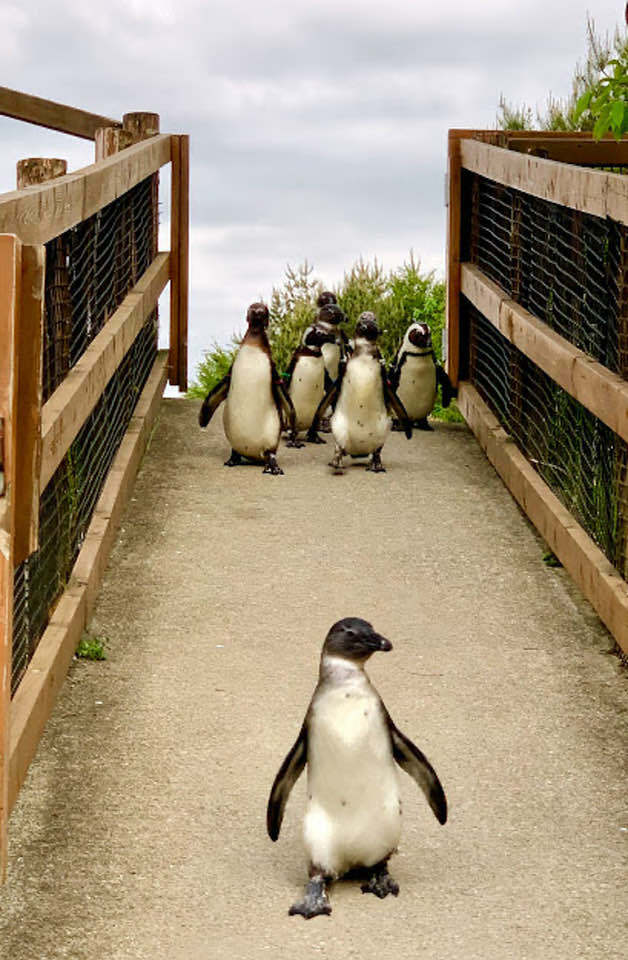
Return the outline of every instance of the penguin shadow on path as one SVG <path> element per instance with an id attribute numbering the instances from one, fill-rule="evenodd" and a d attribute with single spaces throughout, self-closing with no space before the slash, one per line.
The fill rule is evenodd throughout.
<path id="1" fill-rule="evenodd" d="M 388 872 L 388 861 L 397 849 L 401 834 L 402 806 L 396 764 L 417 782 L 440 825 L 447 821 L 447 803 L 444 790 L 433 767 L 415 744 L 398 729 L 364 669 L 367 659 L 377 651 L 391 651 L 392 643 L 375 631 L 370 623 L 351 616 L 336 622 L 329 631 L 323 645 L 318 682 L 296 741 L 282 763 L 271 789 L 267 807 L 267 831 L 272 841 L 278 839 L 289 794 L 307 764 L 307 798 L 302 834 L 309 862 L 309 878 L 303 899 L 292 905 L 288 913 L 308 919 L 332 913 L 327 890 L 334 881 L 342 878 L 361 881 L 361 891 L 382 898 L 399 895 L 399 886 Z"/>

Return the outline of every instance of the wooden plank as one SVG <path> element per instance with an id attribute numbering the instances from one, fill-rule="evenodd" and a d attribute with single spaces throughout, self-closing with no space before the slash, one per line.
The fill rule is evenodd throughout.
<path id="1" fill-rule="evenodd" d="M 7 829 L 9 810 L 9 769 L 7 761 L 9 757 L 13 622 L 13 579 L 14 575 L 13 534 L 15 498 L 17 424 L 15 414 L 18 388 L 17 365 L 17 321 L 19 316 L 21 293 L 21 245 L 14 236 L 0 236 L 0 343 L 2 347 L 0 354 L 0 467 L 2 473 L 1 499 L 2 511 L 2 532 L 0 558 L 0 884 L 6 877 L 8 834 Z"/>
<path id="2" fill-rule="evenodd" d="M 628 585 L 600 550 L 536 472 L 515 444 L 507 435 L 473 386 L 466 381 L 459 384 L 458 405 L 491 462 L 506 484 L 517 501 L 590 602 L 623 651 L 628 655 Z"/>
<path id="3" fill-rule="evenodd" d="M 45 488 L 87 418 L 98 402 L 104 389 L 126 354 L 155 306 L 170 276 L 170 253 L 159 254 L 145 273 L 112 316 L 46 403 L 42 412 L 42 447 L 40 478 L 41 490 Z"/>
<path id="4" fill-rule="evenodd" d="M 129 496 L 134 478 L 145 450 L 158 409 L 166 380 L 167 352 L 162 350 L 158 356 L 137 405 L 131 425 L 116 455 L 87 533 L 86 540 L 74 568 L 69 586 L 62 596 L 12 701 L 8 792 L 9 810 L 13 806 L 63 682 L 76 647 L 89 620 L 106 565 L 109 550 L 114 541 L 116 528 Z M 109 506 L 103 512 L 101 506 L 105 501 Z"/>
<path id="5" fill-rule="evenodd" d="M 22 298 L 17 336 L 18 346 L 18 386 L 16 419 L 19 442 L 16 453 L 15 519 L 14 530 L 14 567 L 18 565 L 38 548 L 41 442 L 42 364 L 45 275 L 45 247 L 24 245 L 22 249 Z"/>
<path id="6" fill-rule="evenodd" d="M 447 215 L 447 371 L 452 384 L 456 386 L 459 378 L 460 358 L 460 275 L 461 239 L 461 138 L 450 130 L 448 140 L 447 199 L 448 210 Z"/>
<path id="7" fill-rule="evenodd" d="M 180 168 L 179 205 L 179 218 L 178 231 L 179 235 L 178 310 L 178 383 L 180 391 L 187 391 L 188 335 L 188 295 L 189 273 L 189 135 L 181 135 L 179 159 Z"/>
<path id="8" fill-rule="evenodd" d="M 96 128 L 117 125 L 117 121 L 90 112 L 24 93 L 5 87 L 0 87 L 0 114 L 89 140 L 94 140 Z"/>
<path id="9" fill-rule="evenodd" d="M 158 135 L 81 170 L 38 186 L 7 193 L 0 197 L 0 232 L 14 233 L 25 243 L 44 243 L 89 217 L 148 177 L 171 160 L 170 135 Z"/>
<path id="10" fill-rule="evenodd" d="M 466 263 L 461 266 L 461 291 L 480 312 L 513 344 L 565 390 L 620 436 L 628 442 L 628 382 L 591 358 L 518 304 L 508 298 L 505 291 L 497 284 L 483 275 L 476 265 Z"/>
<path id="11" fill-rule="evenodd" d="M 628 138 L 618 142 L 611 138 L 597 142 L 590 137 L 565 137 L 558 139 L 538 136 L 533 136 L 512 138 L 509 142 L 509 149 L 524 153 L 535 153 L 551 160 L 580 165 L 587 164 L 605 166 L 628 165 Z"/>
<path id="12" fill-rule="evenodd" d="M 489 145 L 473 140 L 463 140 L 461 144 L 461 161 L 463 167 L 494 181 L 545 200 L 599 217 L 607 216 L 607 197 L 610 181 L 623 179 L 620 175 L 610 174 L 522 154 L 506 149 Z"/>
<path id="13" fill-rule="evenodd" d="M 169 384 L 178 386 L 180 365 L 179 354 L 179 308 L 180 300 L 179 295 L 181 267 L 180 248 L 181 167 L 181 142 L 179 136 L 171 136 L 171 160 L 172 164 L 171 185 L 170 232 L 171 264 L 170 311 L 169 362 Z"/>

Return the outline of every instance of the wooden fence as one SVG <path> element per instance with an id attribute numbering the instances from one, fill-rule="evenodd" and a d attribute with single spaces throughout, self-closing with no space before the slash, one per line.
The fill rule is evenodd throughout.
<path id="1" fill-rule="evenodd" d="M 449 135 L 448 180 L 448 367 L 451 380 L 458 385 L 460 410 L 510 491 L 599 614 L 623 652 L 628 654 L 628 596 L 627 571 L 628 512 L 626 505 L 628 418 L 628 181 L 628 140 L 594 142 L 590 136 L 522 132 L 518 133 L 452 130 Z M 568 444 L 578 447 L 578 457 L 560 461 L 560 449 Z M 586 499 L 594 504 L 588 529 L 583 505 Z M 585 319 L 592 332 L 588 340 L 583 334 Z M 586 444 L 578 430 L 588 430 Z M 542 284 L 542 295 L 531 293 Z"/>
<path id="2" fill-rule="evenodd" d="M 129 114 L 120 122 L 0 87 L 0 113 L 95 141 L 97 163 L 84 169 L 46 181 L 60 166 L 43 160 L 21 166 L 34 185 L 0 196 L 0 549 L 0 875 L 5 878 L 8 817 L 91 612 L 120 519 L 151 431 L 166 381 L 186 390 L 187 336 L 189 143 L 186 135 L 159 134 L 159 118 L 153 114 Z M 14 578 L 26 569 L 32 592 L 45 498 L 55 482 L 60 490 L 72 479 L 91 491 L 82 528 L 73 514 L 75 550 L 68 546 L 69 576 L 57 571 L 60 587 L 51 599 L 45 597 L 41 629 L 29 641 L 28 661 L 15 686 L 14 641 Z M 119 420 L 96 479 L 89 476 L 90 462 L 86 454 L 78 466 L 71 456 L 91 423 L 95 444 L 114 411 Z M 172 182 L 170 251 L 157 251 L 158 170 L 170 163 Z M 85 299 L 85 344 L 70 344 L 73 320 L 67 273 L 71 267 L 74 285 L 93 284 L 98 270 L 100 289 Z M 156 314 L 158 298 L 170 282 L 170 351 L 156 351 Z M 85 262 L 69 263 L 69 251 L 87 236 L 92 244 Z M 145 215 L 145 248 L 139 258 L 134 232 L 140 206 Z M 55 367 L 56 379 L 51 386 L 43 379 L 48 356 Z M 141 342 L 148 344 L 142 356 L 143 370 L 132 370 Z M 110 249 L 96 242 L 113 229 Z M 96 296 L 104 304 L 102 317 L 95 318 Z M 77 494 L 72 489 L 71 506 L 76 514 Z"/>

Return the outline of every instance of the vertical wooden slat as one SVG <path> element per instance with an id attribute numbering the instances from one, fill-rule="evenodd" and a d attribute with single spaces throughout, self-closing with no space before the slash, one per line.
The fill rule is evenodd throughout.
<path id="1" fill-rule="evenodd" d="M 45 272 L 45 245 L 23 245 L 22 250 L 22 292 L 17 337 L 18 381 L 19 387 L 15 417 L 19 444 L 16 454 L 16 481 L 14 503 L 15 517 L 14 540 L 14 565 L 18 566 L 24 559 L 37 549 L 38 542 L 41 446 L 42 368 Z"/>
<path id="2" fill-rule="evenodd" d="M 448 207 L 447 228 L 447 372 L 453 385 L 457 386 L 459 380 L 460 364 L 460 273 L 461 251 L 461 187 L 462 183 L 461 168 L 460 133 L 450 129 L 448 138 L 447 197 Z"/>
<path id="3" fill-rule="evenodd" d="M 179 379 L 179 307 L 180 263 L 180 241 L 179 222 L 181 197 L 180 193 L 181 181 L 181 151 L 180 136 L 172 135 L 171 140 L 171 201 L 170 222 L 171 272 L 170 295 L 170 326 L 168 379 L 171 385 L 178 385 Z"/>
<path id="4" fill-rule="evenodd" d="M 178 337 L 179 341 L 178 356 L 178 384 L 181 391 L 187 390 L 188 329 L 188 294 L 189 272 L 189 135 L 181 135 L 179 158 L 180 165 L 179 210 L 179 270 L 178 277 L 179 295 L 178 318 Z"/>
<path id="5" fill-rule="evenodd" d="M 19 312 L 21 281 L 21 244 L 13 235 L 0 235 L 0 345 L 0 416 L 3 428 L 2 457 L 2 468 L 4 476 L 3 495 L 0 499 L 0 883 L 6 876 L 7 852 L 9 731 L 10 713 L 13 603 L 13 524 L 15 504 L 15 453 L 17 426 L 14 414 L 18 387 L 16 356 L 17 339 L 15 334 Z"/>

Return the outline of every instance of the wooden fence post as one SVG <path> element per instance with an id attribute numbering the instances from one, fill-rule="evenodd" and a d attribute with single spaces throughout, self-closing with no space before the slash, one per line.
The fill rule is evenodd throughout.
<path id="1" fill-rule="evenodd" d="M 0 235 L 0 342 L 4 345 L 0 355 L 0 417 L 2 489 L 0 500 L 0 883 L 6 878 L 9 800 L 8 796 L 11 689 L 14 557 L 13 552 L 13 533 L 15 509 L 17 421 L 15 415 L 18 386 L 16 355 L 17 351 L 16 329 L 20 306 L 21 280 L 21 244 L 14 235 Z"/>
<path id="2" fill-rule="evenodd" d="M 447 220 L 447 311 L 446 315 L 447 331 L 447 371 L 453 385 L 457 386 L 459 380 L 460 364 L 460 301 L 461 275 L 460 271 L 461 253 L 461 189 L 462 183 L 461 166 L 460 133 L 450 129 L 448 137 L 447 198 L 448 211 Z"/>
<path id="3" fill-rule="evenodd" d="M 26 187 L 42 183 L 54 178 L 66 175 L 67 171 L 67 161 L 59 158 L 26 158 L 17 162 L 17 187 L 19 191 Z"/>
<path id="4" fill-rule="evenodd" d="M 188 303 L 189 243 L 189 135 L 177 135 L 172 137 L 172 188 L 171 211 L 171 253 L 172 257 L 170 334 L 169 383 L 178 385 L 181 391 L 187 390 L 187 349 Z"/>

